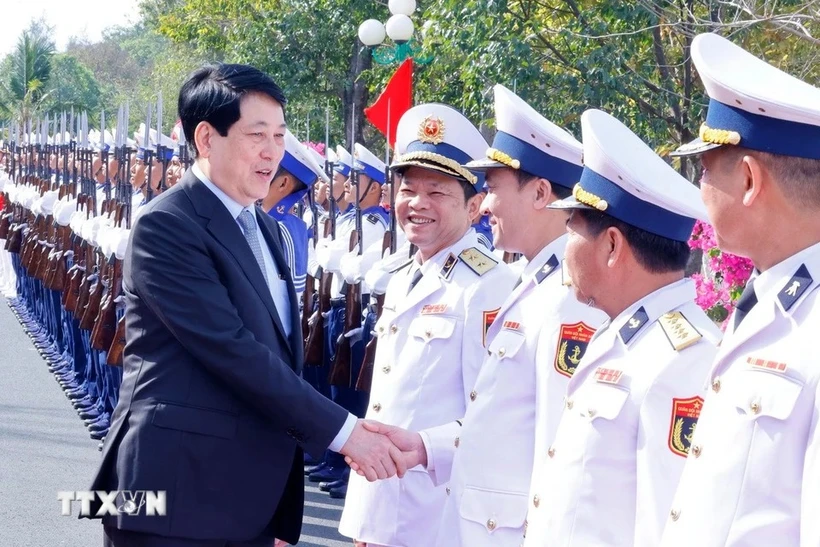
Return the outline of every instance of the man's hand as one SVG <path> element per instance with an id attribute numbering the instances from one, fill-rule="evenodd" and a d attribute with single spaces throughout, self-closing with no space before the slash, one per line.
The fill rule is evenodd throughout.
<path id="1" fill-rule="evenodd" d="M 404 476 L 407 468 L 403 454 L 387 437 L 364 427 L 365 421 L 359 419 L 349 439 L 341 449 L 340 453 L 346 456 L 346 461 L 356 462 L 357 466 L 356 471 L 367 478 L 371 482 L 381 479 L 385 479 L 396 475 L 400 478 Z"/>
<path id="2" fill-rule="evenodd" d="M 275 539 L 274 546 L 275 547 L 285 547 L 289 545 L 286 541 L 278 539 Z"/>
<path id="3" fill-rule="evenodd" d="M 363 426 L 367 431 L 380 434 L 388 438 L 401 451 L 406 469 L 409 469 L 418 465 L 427 466 L 427 453 L 420 434 L 416 432 L 411 432 L 395 426 L 386 425 L 379 422 L 369 421 L 363 421 Z M 353 471 L 355 471 L 360 475 L 366 475 L 360 464 L 353 458 L 346 457 L 346 461 Z"/>

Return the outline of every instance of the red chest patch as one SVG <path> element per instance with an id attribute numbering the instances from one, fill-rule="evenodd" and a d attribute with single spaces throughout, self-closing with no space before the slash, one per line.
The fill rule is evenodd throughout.
<path id="1" fill-rule="evenodd" d="M 500 306 L 498 309 L 483 312 L 483 320 L 482 343 L 485 348 L 486 346 L 486 336 L 490 327 L 491 327 L 497 316 L 500 310 Z"/>
<path id="2" fill-rule="evenodd" d="M 554 366 L 556 371 L 564 376 L 571 377 L 574 373 L 586 350 L 590 340 L 594 334 L 596 330 L 581 322 L 573 324 L 561 325 L 555 359 Z"/>
<path id="3" fill-rule="evenodd" d="M 676 454 L 684 457 L 688 456 L 689 451 L 695 431 L 697 421 L 700 415 L 704 400 L 702 397 L 697 396 L 692 398 L 684 399 L 673 398 L 672 403 L 672 415 L 670 424 L 668 444 L 671 451 Z"/>

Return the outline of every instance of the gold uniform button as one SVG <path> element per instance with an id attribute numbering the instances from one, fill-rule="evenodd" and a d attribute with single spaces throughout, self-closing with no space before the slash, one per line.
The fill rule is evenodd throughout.
<path id="1" fill-rule="evenodd" d="M 717 393 L 720 391 L 721 387 L 721 381 L 719 377 L 715 377 L 712 382 L 712 388 L 713 392 Z"/>
<path id="2" fill-rule="evenodd" d="M 428 339 L 429 338 L 432 336 L 432 330 L 428 329 L 425 331 L 425 335 Z"/>
<path id="3" fill-rule="evenodd" d="M 536 494 L 533 498 L 533 504 L 535 508 L 538 508 L 540 504 L 540 499 L 538 495 Z"/>
<path id="4" fill-rule="evenodd" d="M 555 453 L 555 449 L 552 447 L 550 447 L 547 453 L 550 458 L 553 458 Z"/>
<path id="5" fill-rule="evenodd" d="M 573 400 L 569 399 L 566 402 L 566 407 L 568 410 L 572 410 L 574 404 Z"/>
<path id="6" fill-rule="evenodd" d="M 380 403 L 377 403 L 373 404 L 372 408 L 375 412 L 379 412 L 380 411 L 382 407 Z"/>
<path id="7" fill-rule="evenodd" d="M 503 357 L 505 354 L 506 353 L 505 348 L 501 347 L 503 348 L 499 348 L 498 352 L 498 356 L 501 357 Z"/>
<path id="8" fill-rule="evenodd" d="M 693 445 L 692 448 L 692 454 L 693 454 L 695 458 L 697 458 L 701 455 L 702 449 L 703 448 L 699 445 Z"/>
<path id="9" fill-rule="evenodd" d="M 398 329 L 397 325 L 393 324 L 390 328 L 391 333 L 396 333 Z"/>
<path id="10" fill-rule="evenodd" d="M 670 518 L 671 516 L 672 521 L 676 521 L 679 519 L 680 515 L 680 511 L 675 509 L 672 509 L 670 513 Z"/>
<path id="11" fill-rule="evenodd" d="M 489 531 L 493 531 L 496 527 L 496 521 L 492 519 L 489 519 L 487 522 L 487 528 Z"/>
<path id="12" fill-rule="evenodd" d="M 457 449 L 459 447 L 460 443 L 460 438 L 458 437 L 456 437 L 454 441 L 454 445 Z"/>
<path id="13" fill-rule="evenodd" d="M 750 403 L 750 409 L 754 415 L 759 414 L 761 410 L 761 406 L 759 402 L 755 401 L 754 401 Z"/>
<path id="14" fill-rule="evenodd" d="M 383 325 L 378 327 L 378 331 L 380 334 L 384 332 L 384 330 L 385 330 Z"/>
<path id="15" fill-rule="evenodd" d="M 450 495 L 451 491 L 450 487 L 448 485 L 445 490 L 447 495 Z"/>
<path id="16" fill-rule="evenodd" d="M 384 366 L 382 369 L 382 371 L 386 374 L 387 374 L 391 371 L 391 367 L 389 366 Z"/>
<path id="17" fill-rule="evenodd" d="M 477 393 L 474 389 L 472 392 L 471 390 L 470 397 L 469 395 L 471 401 L 475 401 L 477 397 Z"/>
<path id="18" fill-rule="evenodd" d="M 590 408 L 589 410 L 588 408 L 588 415 L 591 419 L 592 418 L 596 415 L 596 411 L 594 408 Z"/>

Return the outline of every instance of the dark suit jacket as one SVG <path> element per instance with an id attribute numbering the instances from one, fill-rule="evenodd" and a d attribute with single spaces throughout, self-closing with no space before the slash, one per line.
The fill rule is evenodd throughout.
<path id="1" fill-rule="evenodd" d="M 105 516 L 105 525 L 162 535 L 199 539 L 249 540 L 267 531 L 294 544 L 300 535 L 304 496 L 302 448 L 317 456 L 327 448 L 346 420 L 347 413 L 314 390 L 300 378 L 303 354 L 299 314 L 290 274 L 283 257 L 280 232 L 276 221 L 257 209 L 262 234 L 289 289 L 291 336 L 287 338 L 266 283 L 240 228 L 219 199 L 189 170 L 175 187 L 148 204 L 133 228 L 123 270 L 123 288 L 126 305 L 126 341 L 120 397 L 103 450 L 102 463 L 93 481 L 92 490 L 166 490 L 167 516 Z"/>

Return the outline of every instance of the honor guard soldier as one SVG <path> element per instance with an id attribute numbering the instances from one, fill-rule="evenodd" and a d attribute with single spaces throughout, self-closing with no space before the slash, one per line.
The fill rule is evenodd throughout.
<path id="1" fill-rule="evenodd" d="M 356 252 L 359 246 L 365 248 L 382 239 L 387 226 L 387 213 L 379 204 L 382 186 L 385 182 L 385 165 L 365 147 L 356 142 L 354 149 L 354 162 L 350 174 L 344 185 L 346 202 L 352 204 L 349 212 L 342 215 L 336 223 L 336 240 L 323 239 L 317 244 L 316 251 L 317 262 L 325 271 L 333 274 L 331 286 L 331 310 L 325 322 L 326 358 L 329 366 L 334 364 L 339 337 L 344 334 L 351 341 L 350 362 L 351 378 L 357 379 L 363 355 L 363 343 L 361 332 L 344 332 L 347 302 L 344 294 L 345 280 L 340 271 L 341 260 L 348 252 Z M 333 497 L 344 498 L 349 470 L 340 453 L 327 451 L 324 468 L 317 469 L 309 475 L 309 480 L 320 483 L 320 488 L 330 492 Z M 355 390 L 355 385 L 331 385 L 331 399 L 356 416 L 362 417 L 366 410 L 367 394 Z M 356 249 L 350 250 L 350 235 L 360 230 Z M 367 306 L 367 295 L 362 294 L 362 307 Z M 361 315 L 362 310 L 357 310 L 356 314 Z"/>
<path id="2" fill-rule="evenodd" d="M 262 208 L 280 223 L 286 261 L 289 267 L 298 299 L 304 293 L 307 269 L 308 231 L 306 223 L 291 211 L 296 203 L 303 199 L 321 173 L 326 178 L 322 169 L 309 152 L 295 137 L 290 131 L 286 129 L 285 140 L 285 153 L 274 176 L 267 196 L 262 201 Z"/>
<path id="3" fill-rule="evenodd" d="M 570 381 L 555 438 L 542 455 L 543 463 L 534 477 L 525 546 L 657 546 L 703 402 L 700 394 L 721 333 L 695 302 L 695 284 L 683 275 L 690 253 L 688 243 L 695 221 L 707 216 L 697 190 L 620 122 L 602 111 L 590 110 L 582 114 L 584 169 L 571 197 L 550 206 L 572 211 L 567 226 L 566 262 L 576 298 L 604 311 L 610 319 L 596 332 Z"/>
<path id="4" fill-rule="evenodd" d="M 480 206 L 475 174 L 461 165 L 483 156 L 488 145 L 476 128 L 458 111 L 441 104 L 422 104 L 411 109 L 402 116 L 397 128 L 397 148 L 406 152 L 397 156 L 391 167 L 400 181 L 396 204 L 397 220 L 418 252 L 389 281 L 382 315 L 376 326 L 378 341 L 367 418 L 409 430 L 417 430 L 440 426 L 430 438 L 433 455 L 452 443 L 468 403 L 476 397 L 473 387 L 486 351 L 484 340 L 493 316 L 514 286 L 515 278 L 505 264 L 497 262 L 481 244 L 470 225 Z M 422 465 L 409 469 L 404 478 L 368 483 L 353 473 L 339 529 L 342 534 L 371 546 L 433 546 L 446 497 L 445 485 L 436 486 Z"/>
<path id="5" fill-rule="evenodd" d="M 820 284 L 820 90 L 775 68 L 716 34 L 697 35 L 692 44 L 692 58 L 710 99 L 706 120 L 700 130 L 700 138 L 678 150 L 683 154 L 702 154 L 701 192 L 721 250 L 752 259 L 755 269 L 727 325 L 725 336 L 702 393 L 706 400 L 679 487 L 668 513 L 661 546 L 689 545 L 738 547 L 751 545 L 789 547 L 820 545 L 820 447 L 817 362 L 815 340 L 820 329 L 820 306 L 817 289 Z"/>
<path id="6" fill-rule="evenodd" d="M 441 546 L 520 546 L 526 517 L 534 458 L 543 454 L 559 417 L 568 382 L 595 329 L 606 319 L 603 313 L 578 301 L 563 281 L 562 269 L 568 212 L 548 209 L 550 203 L 569 196 L 582 171 L 582 145 L 565 130 L 551 123 L 504 86 L 495 85 L 495 117 L 498 131 L 485 159 L 468 163 L 465 167 L 486 172 L 487 188 L 481 211 L 494 230 L 490 237 L 502 251 L 524 254 L 528 262 L 515 289 L 492 315 L 494 319 L 486 334 L 487 352 L 461 426 L 440 452 L 426 454 L 431 477 L 436 484 L 450 483 L 437 543 Z M 425 446 L 438 448 L 428 441 Z"/>

